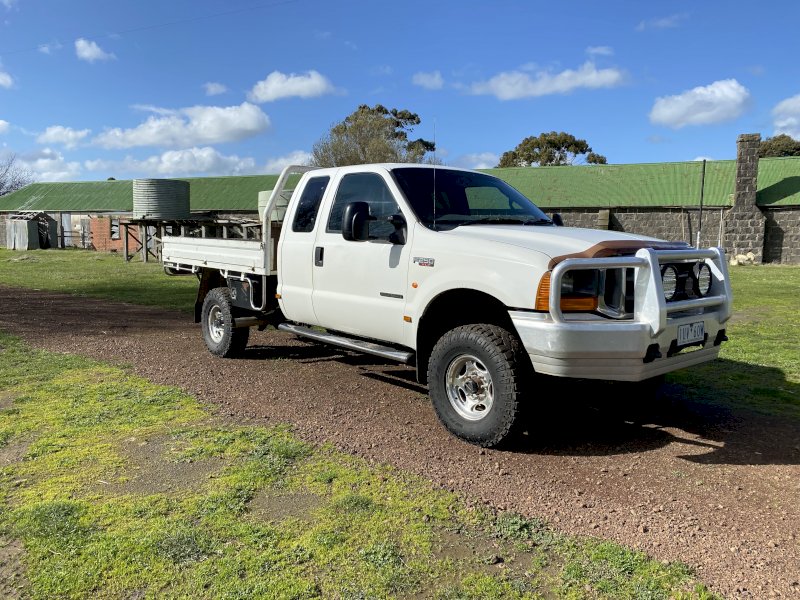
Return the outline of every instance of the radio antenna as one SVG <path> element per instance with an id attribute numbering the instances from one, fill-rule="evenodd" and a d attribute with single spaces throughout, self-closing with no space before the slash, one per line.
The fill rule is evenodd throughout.
<path id="1" fill-rule="evenodd" d="M 436 169 L 437 165 L 436 156 L 436 120 L 434 117 L 433 128 L 433 195 L 432 199 L 433 205 L 433 230 L 436 231 Z"/>

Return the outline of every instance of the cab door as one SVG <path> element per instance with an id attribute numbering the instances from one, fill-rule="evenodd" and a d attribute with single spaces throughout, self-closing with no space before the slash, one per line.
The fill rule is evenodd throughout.
<path id="1" fill-rule="evenodd" d="M 332 202 L 326 203 L 329 207 L 326 222 L 317 228 L 314 252 L 313 281 L 313 308 L 319 325 L 329 329 L 389 342 L 402 343 L 404 322 L 403 318 L 406 299 L 408 267 L 410 259 L 411 240 L 398 239 L 395 226 L 387 219 L 398 215 L 405 219 L 398 199 L 399 191 L 389 177 L 377 172 L 343 174 L 339 180 Z M 370 239 L 366 241 L 347 241 L 342 235 L 342 217 L 347 204 L 358 201 L 367 202 L 372 220 L 369 224 Z"/>
<path id="2" fill-rule="evenodd" d="M 312 302 L 313 276 L 313 257 L 316 233 L 320 227 L 324 230 L 324 223 L 318 223 L 319 210 L 330 180 L 329 176 L 308 177 L 297 201 L 287 216 L 279 245 L 280 276 L 278 291 L 281 297 L 280 305 L 283 313 L 289 320 L 309 324 L 317 324 Z"/>

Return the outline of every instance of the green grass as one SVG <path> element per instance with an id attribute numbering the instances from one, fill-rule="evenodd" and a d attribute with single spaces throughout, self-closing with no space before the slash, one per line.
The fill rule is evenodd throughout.
<path id="1" fill-rule="evenodd" d="M 34 598 L 402 598 L 410 596 L 441 599 L 604 598 L 711 598 L 684 565 L 655 562 L 645 555 L 608 542 L 562 536 L 540 521 L 473 508 L 457 495 L 434 488 L 430 483 L 384 466 L 374 466 L 326 447 L 314 447 L 295 437 L 287 427 L 228 426 L 213 418 L 200 402 L 174 388 L 155 385 L 120 368 L 69 355 L 35 350 L 0 332 L 0 397 L 6 399 L 0 418 L 0 500 L 0 539 L 18 538 L 24 543 L 28 595 Z M 163 492 L 126 486 L 148 477 L 177 477 L 183 469 L 212 465 L 195 485 Z M 443 537 L 488 549 L 504 557 L 502 569 L 481 555 L 468 557 L 440 549 Z M 152 459 L 137 470 L 142 451 Z M 302 510 L 300 498 L 313 499 Z M 289 511 L 279 517 L 276 506 Z"/>
<path id="2" fill-rule="evenodd" d="M 800 419 L 800 314 L 798 300 L 800 296 L 800 266 L 731 266 L 731 279 L 734 297 L 734 315 L 727 329 L 730 340 L 723 345 L 719 360 L 696 367 L 679 371 L 668 376 L 671 381 L 682 384 L 689 396 L 751 409 L 764 413 Z"/>
<path id="3" fill-rule="evenodd" d="M 141 263 L 136 259 L 128 263 L 124 262 L 122 255 L 81 250 L 43 250 L 18 252 L 0 249 L 0 284 L 8 286 L 62 292 L 79 296 L 121 301 L 187 311 L 193 311 L 198 282 L 194 276 L 167 276 L 158 262 Z"/>

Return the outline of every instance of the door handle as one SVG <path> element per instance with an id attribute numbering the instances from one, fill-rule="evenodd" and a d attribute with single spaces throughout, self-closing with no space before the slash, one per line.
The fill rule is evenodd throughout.
<path id="1" fill-rule="evenodd" d="M 314 253 L 314 262 L 315 266 L 322 267 L 324 260 L 324 247 L 316 246 Z"/>

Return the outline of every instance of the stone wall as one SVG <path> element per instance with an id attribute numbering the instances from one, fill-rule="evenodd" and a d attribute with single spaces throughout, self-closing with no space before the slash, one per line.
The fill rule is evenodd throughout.
<path id="1" fill-rule="evenodd" d="M 740 240 L 750 240 L 751 246 L 740 246 L 737 253 L 745 253 L 752 250 L 759 260 L 767 263 L 800 264 L 800 207 L 761 207 L 755 216 L 749 211 L 735 212 L 735 207 L 712 207 L 703 209 L 700 247 L 725 247 L 726 241 L 733 237 L 728 229 L 734 225 L 737 229 L 735 235 Z M 685 241 L 694 246 L 697 242 L 697 234 L 700 218 L 699 208 L 618 208 L 610 210 L 609 229 L 675 241 Z M 598 221 L 603 221 L 599 209 L 548 209 L 548 215 L 558 211 L 562 216 L 565 226 L 582 227 L 597 227 Z M 743 222 L 735 222 L 731 217 L 737 214 L 746 218 Z M 731 255 L 734 251 L 726 247 L 727 254 Z"/>
<path id="2" fill-rule="evenodd" d="M 766 219 L 763 261 L 765 262 L 788 264 L 800 264 L 800 207 L 791 207 L 781 208 L 775 207 L 764 211 Z"/>
<path id="3" fill-rule="evenodd" d="M 759 134 L 741 134 L 737 140 L 737 160 L 734 205 L 725 215 L 726 226 L 723 246 L 728 254 L 734 256 L 751 252 L 755 255 L 755 262 L 762 263 L 766 219 L 762 211 L 756 204 L 756 199 L 758 168 L 758 154 L 761 138 Z"/>
<path id="4" fill-rule="evenodd" d="M 618 208 L 610 210 L 607 218 L 603 212 L 596 209 L 560 209 L 548 210 L 548 213 L 559 212 L 566 226 L 598 228 L 598 224 L 608 220 L 608 229 L 674 241 L 685 241 L 693 245 L 697 243 L 697 233 L 700 222 L 700 209 L 646 207 L 648 208 Z M 723 209 L 718 206 L 702 210 L 702 227 L 700 239 L 700 247 L 720 246 L 725 234 L 724 229 Z M 723 223 L 723 230 L 719 231 L 721 219 Z"/>

